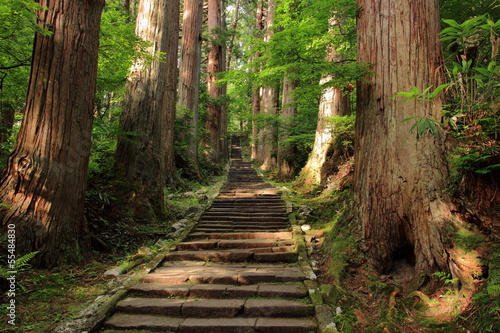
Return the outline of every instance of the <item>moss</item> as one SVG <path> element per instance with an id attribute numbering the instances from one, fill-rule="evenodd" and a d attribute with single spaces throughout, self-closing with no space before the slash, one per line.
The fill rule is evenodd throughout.
<path id="1" fill-rule="evenodd" d="M 458 246 L 463 248 L 468 251 L 473 250 L 478 247 L 483 245 L 484 241 L 484 237 L 482 234 L 473 232 L 465 228 L 461 228 L 455 232 L 455 240 Z"/>

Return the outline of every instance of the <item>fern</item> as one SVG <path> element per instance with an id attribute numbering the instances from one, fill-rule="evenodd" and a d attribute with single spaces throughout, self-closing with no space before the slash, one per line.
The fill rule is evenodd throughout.
<path id="1" fill-rule="evenodd" d="M 35 251 L 24 255 L 16 260 L 16 266 L 15 266 L 17 271 L 21 271 L 30 267 L 29 263 L 28 262 L 39 253 L 39 251 Z"/>

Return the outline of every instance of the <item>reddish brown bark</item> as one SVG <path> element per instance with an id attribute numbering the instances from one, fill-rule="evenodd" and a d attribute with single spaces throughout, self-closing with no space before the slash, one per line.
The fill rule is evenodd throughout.
<path id="1" fill-rule="evenodd" d="M 191 175 L 196 179 L 202 179 L 203 177 L 198 161 L 198 154 L 199 138 L 198 134 L 199 104 L 199 92 L 200 72 L 202 32 L 203 6 L 203 0 L 186 0 L 184 3 L 183 26 L 181 46 L 181 59 L 179 69 L 179 99 L 178 103 L 179 109 L 179 118 L 184 119 L 183 123 L 188 129 L 182 133 L 178 133 L 181 140 L 187 143 L 187 158 Z"/>
<path id="2" fill-rule="evenodd" d="M 164 190 L 166 171 L 166 136 L 165 123 L 168 112 L 166 99 L 167 95 L 167 62 L 160 56 L 168 51 L 168 26 L 170 18 L 167 14 L 167 0 L 142 0 L 139 5 L 138 15 L 136 27 L 136 34 L 143 39 L 152 43 L 147 52 L 157 58 L 147 64 L 142 60 L 138 60 L 133 66 L 127 84 L 123 111 L 120 121 L 124 132 L 136 133 L 129 137 L 121 137 L 118 142 L 116 156 L 116 172 L 119 183 L 119 196 L 128 206 L 134 218 L 153 220 L 163 219 L 165 214 L 164 199 Z"/>
<path id="3" fill-rule="evenodd" d="M 32 67 L 23 121 L 15 146 L 0 180 L 0 202 L 11 206 L 0 210 L 3 231 L 11 225 L 15 226 L 16 236 L 16 256 L 35 251 L 40 251 L 35 260 L 36 265 L 49 267 L 68 262 L 76 262 L 82 260 L 89 249 L 89 234 L 83 212 L 90 150 L 90 137 L 96 85 L 98 39 L 101 13 L 104 5 L 102 0 L 69 1 L 61 0 L 57 1 L 41 0 L 40 5 L 47 9 L 39 13 L 39 23 L 52 31 L 52 36 L 37 35 L 35 39 Z"/>
<path id="4" fill-rule="evenodd" d="M 221 39 L 220 31 L 224 28 L 223 20 L 223 4 L 222 0 L 208 0 L 208 29 L 211 35 L 208 56 L 207 75 L 208 73 L 207 84 L 208 93 L 211 99 L 207 108 L 207 114 L 206 129 L 208 133 L 208 138 L 207 142 L 211 151 L 210 156 L 210 160 L 214 163 L 219 163 L 228 157 L 227 139 L 225 136 L 227 130 L 226 117 L 225 113 L 226 109 L 224 103 L 221 98 L 226 94 L 226 85 L 217 83 L 218 75 L 225 71 L 225 50 L 224 43 Z"/>
<path id="5" fill-rule="evenodd" d="M 401 98 L 393 98 L 399 91 L 410 91 L 415 85 L 420 91 L 430 86 L 436 87 L 443 82 L 443 58 L 439 37 L 440 25 L 438 1 L 420 0 L 412 1 L 358 0 L 357 4 L 360 9 L 358 23 L 358 61 L 371 64 L 374 75 L 358 83 L 356 162 L 354 178 L 354 190 L 356 211 L 362 226 L 362 233 L 369 261 L 382 273 L 390 270 L 395 260 L 405 258 L 415 265 L 415 278 L 429 277 L 435 271 L 450 272 L 462 282 L 464 288 L 472 288 L 469 271 L 463 258 L 458 257 L 460 252 L 451 244 L 446 230 L 460 225 L 451 212 L 451 207 L 443 195 L 448 175 L 443 141 L 446 137 L 442 132 L 439 138 L 427 133 L 418 140 L 415 132 L 410 132 L 412 121 L 402 122 L 409 117 L 429 117 L 436 120 L 441 119 L 441 96 L 429 102 L 405 101 Z"/>

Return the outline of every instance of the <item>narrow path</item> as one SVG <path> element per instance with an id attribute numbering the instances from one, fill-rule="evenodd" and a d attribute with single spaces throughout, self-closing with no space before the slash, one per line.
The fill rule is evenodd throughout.
<path id="1" fill-rule="evenodd" d="M 228 333 L 243 332 L 301 333 L 316 332 L 317 326 L 314 317 L 314 306 L 308 303 L 308 292 L 304 284 L 306 277 L 297 263 L 296 245 L 286 215 L 285 205 L 276 188 L 264 183 L 250 164 L 242 161 L 239 147 L 232 146 L 232 165 L 229 171 L 228 181 L 222 189 L 218 197 L 186 240 L 178 245 L 176 250 L 167 255 L 162 264 L 149 274 L 143 277 L 141 282 L 129 289 L 128 297 L 118 303 L 112 317 L 106 321 L 103 332 L 179 332 Z"/>

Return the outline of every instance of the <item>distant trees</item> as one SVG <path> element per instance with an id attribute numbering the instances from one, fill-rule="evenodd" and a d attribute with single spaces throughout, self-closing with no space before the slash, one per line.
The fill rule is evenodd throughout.
<path id="1" fill-rule="evenodd" d="M 97 57 L 100 18 L 104 4 L 102 0 L 76 2 L 63 0 L 53 1 L 41 0 L 39 5 L 45 8 L 38 13 L 40 26 L 49 30 L 51 35 L 38 33 L 35 39 L 31 72 L 23 123 L 14 148 L 0 179 L 0 202 L 5 205 L 0 208 L 2 230 L 14 225 L 16 232 L 16 247 L 18 255 L 34 251 L 41 251 L 35 259 L 38 265 L 51 267 L 66 262 L 74 262 L 83 259 L 90 248 L 88 229 L 83 213 L 90 147 L 90 137 L 96 87 Z"/>

